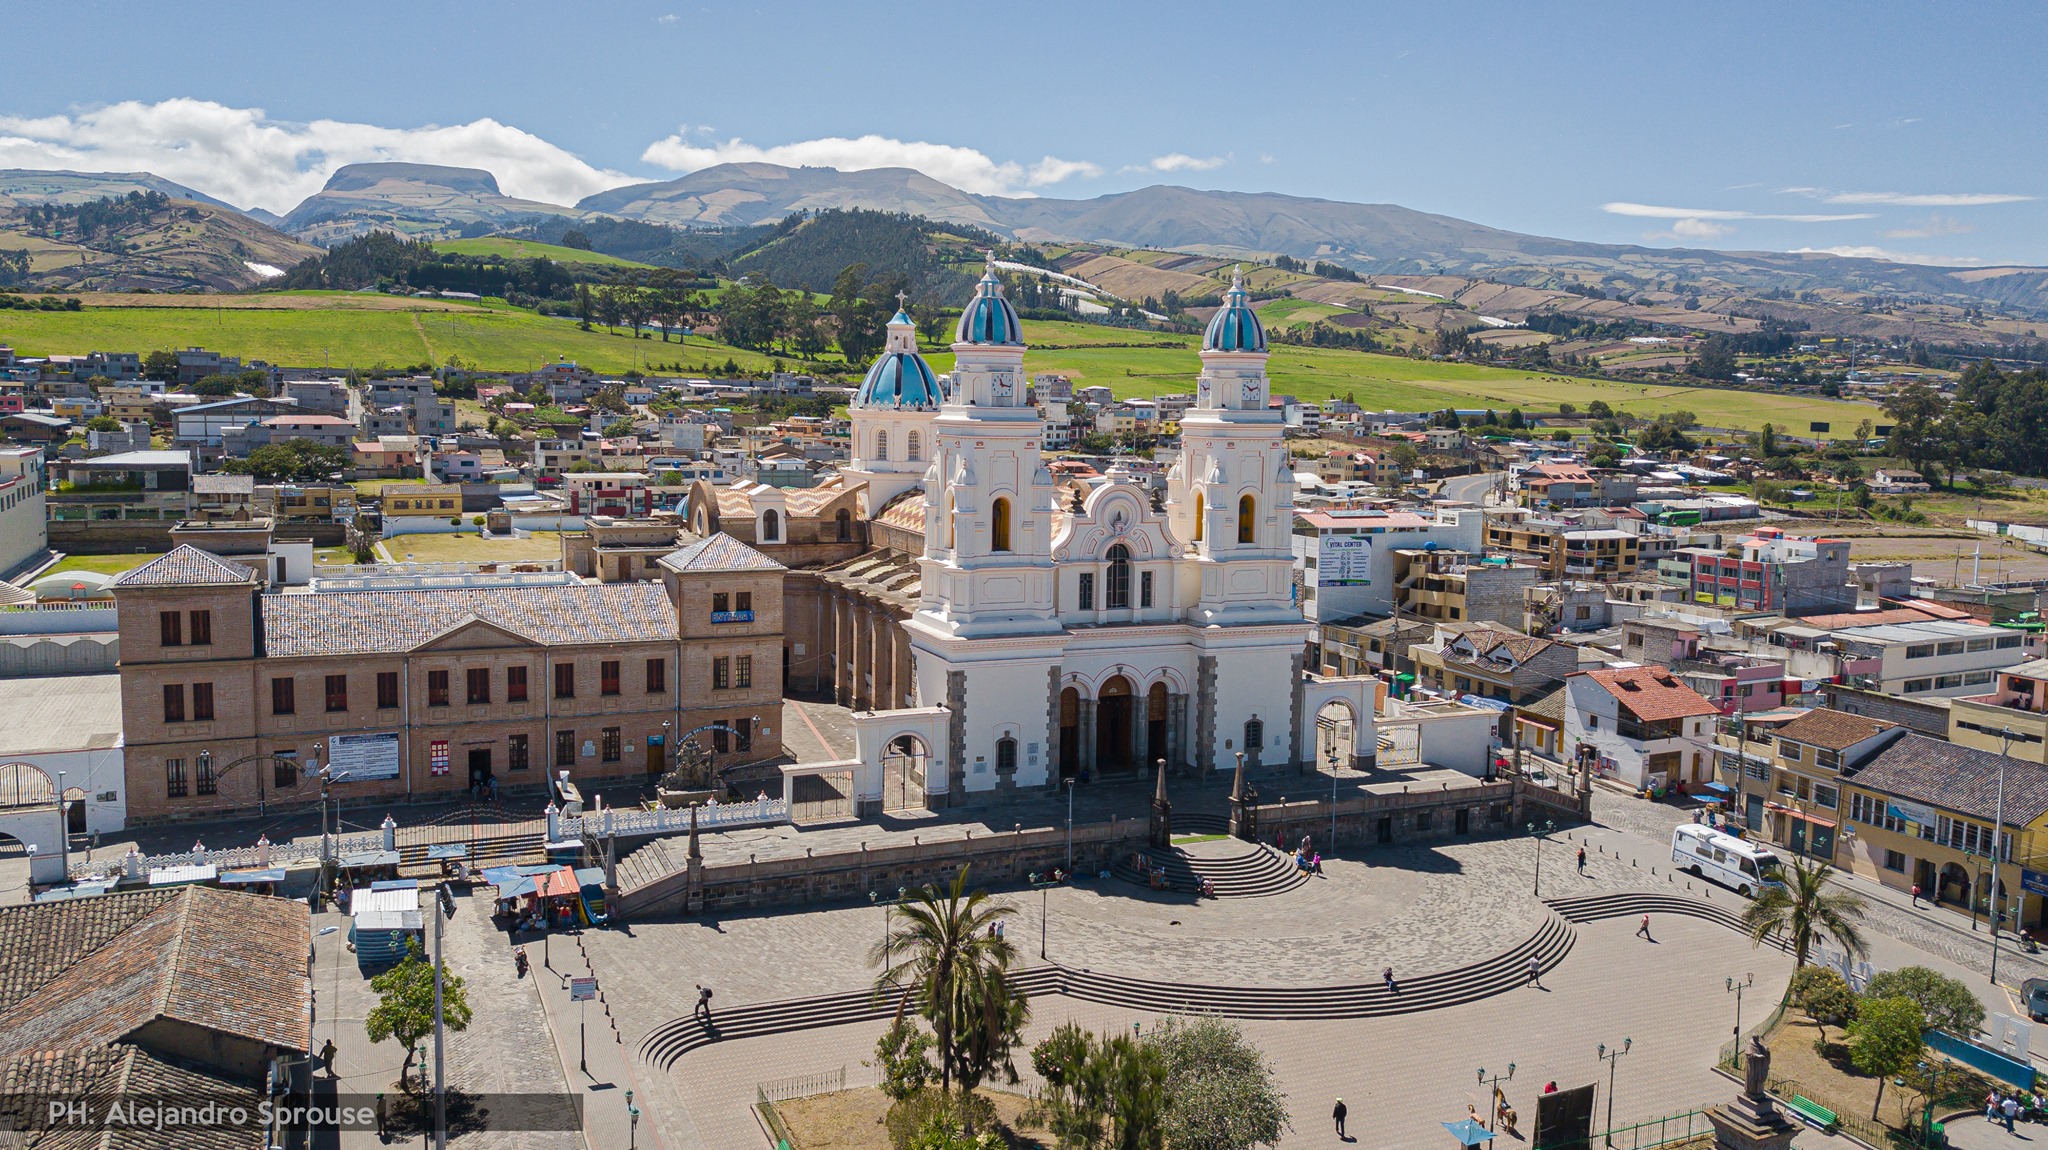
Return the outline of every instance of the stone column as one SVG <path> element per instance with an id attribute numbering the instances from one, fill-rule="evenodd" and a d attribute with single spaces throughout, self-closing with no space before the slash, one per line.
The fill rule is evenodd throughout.
<path id="1" fill-rule="evenodd" d="M 1059 753 L 1059 715 L 1061 688 L 1061 669 L 1057 664 L 1049 669 L 1048 680 L 1048 710 L 1042 761 L 1044 765 L 1047 790 L 1056 793 L 1061 785 Z"/>
<path id="2" fill-rule="evenodd" d="M 1178 773 L 1188 772 L 1187 731 L 1187 696 L 1183 693 L 1171 693 L 1168 698 L 1167 741 L 1166 755 L 1170 769 Z"/>
<path id="3" fill-rule="evenodd" d="M 947 756 L 948 792 L 943 805 L 952 806 L 962 804 L 966 799 L 967 746 L 965 741 L 966 671 L 952 670 L 947 673 L 946 706 L 950 709 Z"/>
<path id="4" fill-rule="evenodd" d="M 1193 761 L 1205 779 L 1214 770 L 1218 736 L 1216 726 L 1216 690 L 1217 658 L 1211 654 L 1198 657 Z"/>
<path id="5" fill-rule="evenodd" d="M 1303 652 L 1297 651 L 1290 659 L 1291 691 L 1290 696 L 1290 727 L 1289 732 L 1290 764 L 1301 774 L 1313 773 L 1315 769 L 1314 748 L 1310 748 L 1308 756 L 1304 757 L 1301 739 L 1304 719 L 1305 659 Z"/>
<path id="6" fill-rule="evenodd" d="M 851 642 L 848 598 L 844 590 L 834 585 L 831 594 L 833 641 L 833 679 L 835 700 L 840 706 L 852 707 L 851 678 L 848 668 L 851 660 Z"/>
<path id="7" fill-rule="evenodd" d="M 893 617 L 885 607 L 873 608 L 876 633 L 876 641 L 872 660 L 875 670 L 875 682 L 872 707 L 877 710 L 892 710 L 895 705 L 895 644 L 892 632 L 896 629 Z"/>
<path id="8" fill-rule="evenodd" d="M 1141 770 L 1152 756 L 1148 751 L 1149 725 L 1149 695 L 1137 695 L 1132 698 L 1132 721 L 1130 735 L 1130 751 L 1133 763 Z"/>
<path id="9" fill-rule="evenodd" d="M 1079 767 L 1092 773 L 1095 769 L 1096 700 L 1084 697 L 1079 700 L 1078 717 Z"/>
<path id="10" fill-rule="evenodd" d="M 854 596 L 849 602 L 850 628 L 851 632 L 850 707 L 856 711 L 868 710 L 866 664 L 872 641 L 867 632 L 867 614 L 864 601 Z"/>

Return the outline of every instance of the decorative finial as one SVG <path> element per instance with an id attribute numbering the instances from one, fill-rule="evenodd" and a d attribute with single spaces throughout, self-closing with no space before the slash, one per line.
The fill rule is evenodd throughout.
<path id="1" fill-rule="evenodd" d="M 905 310 L 907 298 L 907 292 L 899 290 L 896 297 L 899 303 L 899 311 Z"/>
<path id="2" fill-rule="evenodd" d="M 992 280 L 995 276 L 996 265 L 994 249 L 985 249 L 985 275 Z"/>
<path id="3" fill-rule="evenodd" d="M 1231 290 L 1234 292 L 1241 292 L 1243 285 L 1241 265 L 1233 265 L 1233 277 Z"/>

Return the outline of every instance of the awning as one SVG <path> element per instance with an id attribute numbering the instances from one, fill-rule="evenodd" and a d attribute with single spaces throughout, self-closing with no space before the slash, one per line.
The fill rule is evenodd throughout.
<path id="1" fill-rule="evenodd" d="M 574 897 L 580 895 L 581 885 L 577 880 L 573 869 L 564 867 L 559 870 L 539 877 L 536 885 L 537 893 L 543 897 Z"/>
<path id="2" fill-rule="evenodd" d="M 366 851 L 343 855 L 338 864 L 344 868 L 358 868 L 378 866 L 397 866 L 400 860 L 398 851 Z"/>
<path id="3" fill-rule="evenodd" d="M 1772 801 L 1765 804 L 1767 810 L 1783 813 L 1819 826 L 1832 828 L 1837 825 L 1834 820 L 1811 814 L 1805 811 L 1791 807 L 1782 803 Z"/>
<path id="4" fill-rule="evenodd" d="M 1709 781 L 1699 785 L 1704 789 L 1718 794 L 1731 796 L 1735 793 L 1733 789 L 1724 784 L 1717 781 Z"/>
<path id="5" fill-rule="evenodd" d="M 222 871 L 219 876 L 219 881 L 224 885 L 249 885 L 265 883 L 276 883 L 285 881 L 287 873 L 284 867 Z"/>

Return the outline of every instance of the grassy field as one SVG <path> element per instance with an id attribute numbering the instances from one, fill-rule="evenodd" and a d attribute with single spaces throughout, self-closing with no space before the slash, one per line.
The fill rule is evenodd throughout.
<path id="1" fill-rule="evenodd" d="M 1754 430 L 1766 423 L 1802 435 L 1810 421 L 1830 422 L 1833 436 L 1851 436 L 1860 420 L 1881 415 L 1873 405 L 1795 396 L 1649 384 L 1592 381 L 1554 374 L 1332 349 L 1275 346 L 1268 368 L 1274 392 L 1318 401 L 1349 396 L 1368 410 L 1414 410 L 1444 407 L 1549 410 L 1566 401 L 1584 411 L 1595 399 L 1646 418 L 1671 410 L 1692 410 L 1705 425 Z M 1108 385 L 1120 398 L 1191 392 L 1200 367 L 1198 339 L 1069 323 L 1029 321 L 1025 338 L 1041 347 L 1027 352 L 1027 371 L 1063 373 L 1083 385 Z M 951 370 L 951 353 L 927 353 L 937 371 Z M 1103 347 L 1110 342 L 1177 343 L 1182 347 Z M 1043 350 L 1043 345 L 1095 345 Z"/>
<path id="2" fill-rule="evenodd" d="M 147 351 L 199 346 L 283 365 L 365 369 L 445 362 L 450 355 L 487 370 L 530 370 L 565 357 L 602 372 L 619 372 L 656 363 L 681 363 L 690 369 L 722 365 L 729 357 L 748 370 L 765 370 L 773 358 L 692 336 L 685 345 L 657 338 L 632 340 L 626 330 L 582 332 L 572 320 L 551 318 L 503 305 L 452 307 L 430 300 L 424 309 L 359 308 L 356 296 L 288 296 L 220 298 L 289 300 L 298 306 L 196 310 L 161 307 L 100 307 L 88 296 L 88 306 L 79 312 L 0 311 L 0 342 L 25 355 L 83 353 L 94 349 Z"/>
<path id="3" fill-rule="evenodd" d="M 546 258 L 559 263 L 575 263 L 611 267 L 649 268 L 655 266 L 592 251 L 506 237 L 484 237 L 478 238 L 434 241 L 435 250 L 450 254 L 527 259 Z"/>
<path id="4" fill-rule="evenodd" d="M 558 560 L 561 556 L 558 532 L 533 532 L 515 539 L 485 539 L 475 534 L 419 534 L 398 536 L 384 540 L 380 546 L 397 562 L 515 562 L 531 560 Z"/>
<path id="5" fill-rule="evenodd" d="M 58 574 L 70 572 L 88 572 L 106 575 L 118 575 L 160 557 L 162 553 L 140 553 L 134 554 L 99 555 L 68 555 L 54 566 L 45 574 Z"/>

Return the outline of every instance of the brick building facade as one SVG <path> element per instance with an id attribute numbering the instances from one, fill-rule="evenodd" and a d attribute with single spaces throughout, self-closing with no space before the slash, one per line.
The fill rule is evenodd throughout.
<path id="1" fill-rule="evenodd" d="M 319 800 L 319 785 L 305 775 L 314 763 L 334 763 L 342 734 L 373 763 L 333 787 L 337 800 L 395 802 L 460 797 L 473 782 L 490 777 L 503 789 L 538 790 L 562 770 L 576 783 L 643 777 L 664 771 L 682 733 L 713 722 L 722 726 L 698 737 L 721 767 L 773 758 L 781 753 L 782 566 L 724 535 L 663 556 L 660 583 L 266 593 L 244 568 L 186 546 L 124 575 L 115 585 L 124 648 L 121 669 L 129 819 L 141 822 L 218 815 L 257 804 L 308 805 Z"/>

